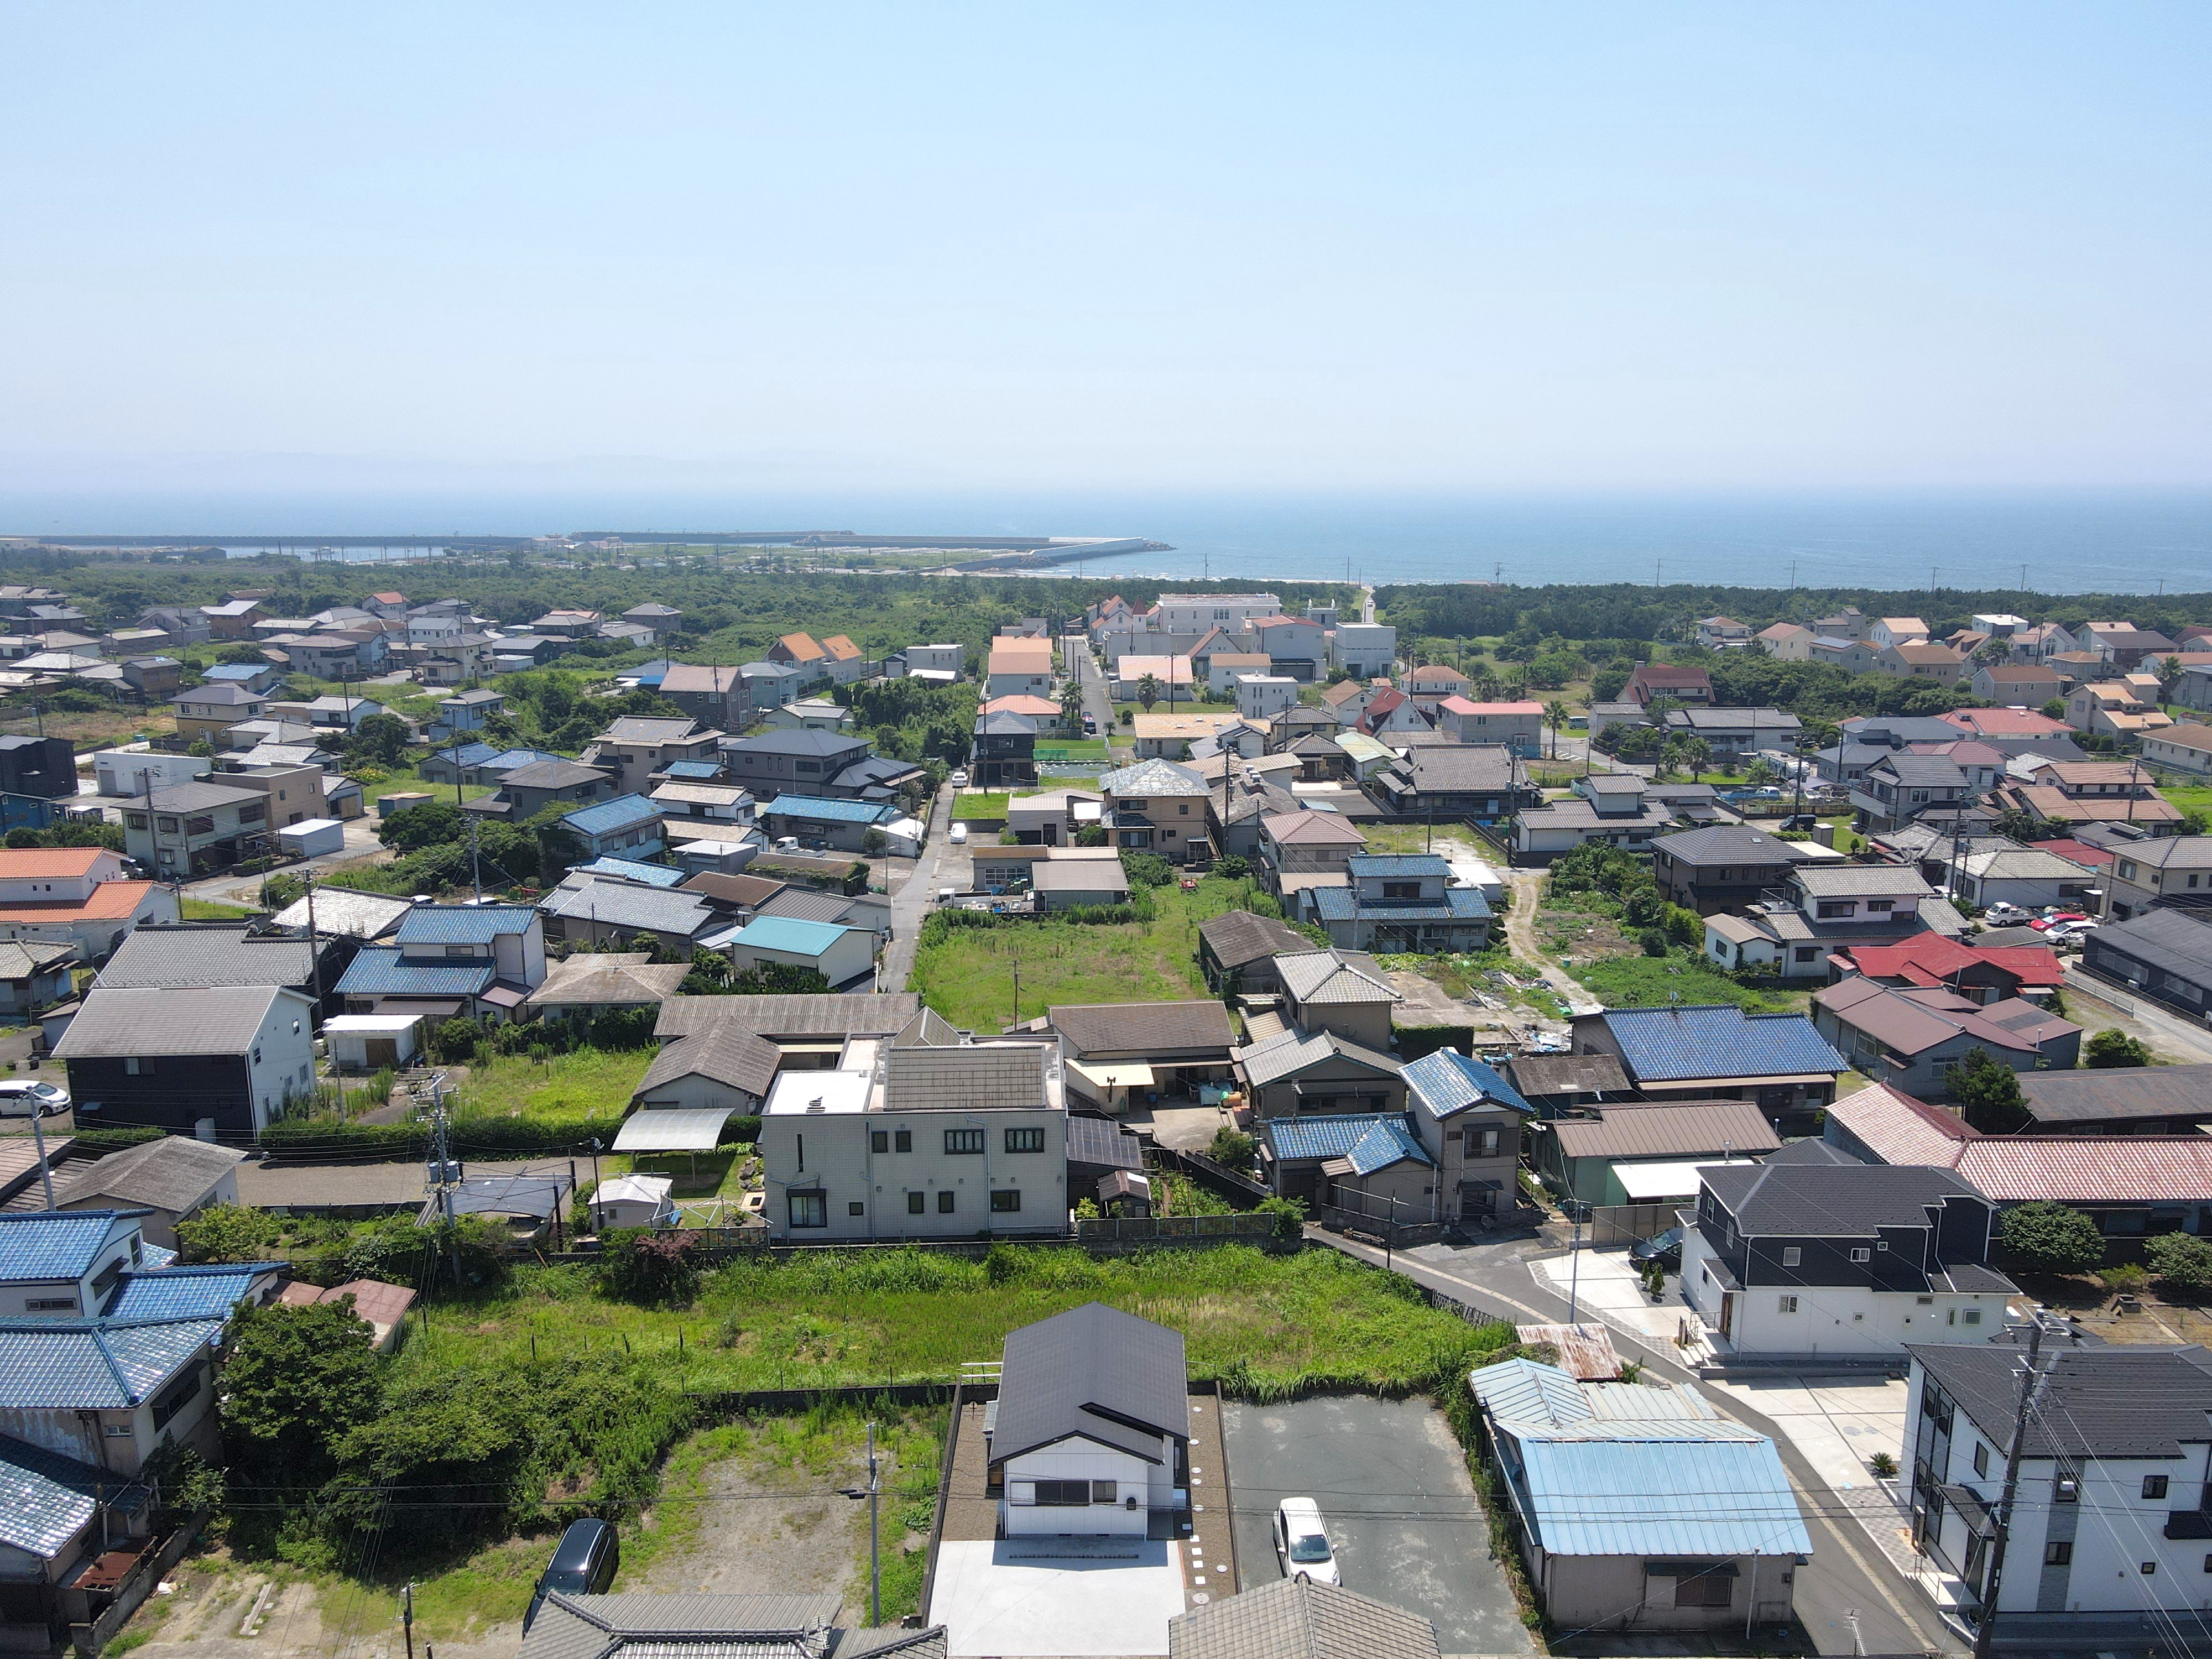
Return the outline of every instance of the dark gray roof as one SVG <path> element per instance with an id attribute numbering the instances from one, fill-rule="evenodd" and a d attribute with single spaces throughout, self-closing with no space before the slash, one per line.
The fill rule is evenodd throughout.
<path id="1" fill-rule="evenodd" d="M 1107 1120 L 1077 1114 L 1069 1118 L 1066 1156 L 1070 1164 L 1086 1164 L 1103 1168 L 1140 1170 L 1144 1168 L 1143 1145 L 1135 1134 Z"/>
<path id="2" fill-rule="evenodd" d="M 724 751 L 742 754 L 771 754 L 816 758 L 841 756 L 854 749 L 867 748 L 867 738 L 811 728 L 793 728 L 775 730 L 739 738 L 725 738 L 719 746 Z"/>
<path id="3" fill-rule="evenodd" d="M 993 1043 L 974 1045 L 894 1047 L 885 1060 L 884 1109 L 891 1111 L 945 1109 L 967 1110 L 1040 1109 L 1048 1105 L 1045 1083 L 1045 1046 L 1041 1043 Z"/>
<path id="4" fill-rule="evenodd" d="M 507 772 L 501 780 L 502 786 L 544 790 L 568 788 L 610 779 L 613 775 L 609 770 L 563 759 L 533 762 Z"/>
<path id="5" fill-rule="evenodd" d="M 1224 1062 L 1236 1040 L 1223 1004 L 1211 1000 L 1050 1006 L 1048 1020 L 1076 1058 L 1095 1054 L 1166 1054 L 1191 1049 L 1217 1050 Z"/>
<path id="6" fill-rule="evenodd" d="M 1011 1332 L 1005 1340 L 998 1403 L 990 1454 L 994 1463 L 1073 1435 L 1084 1435 L 1150 1461 L 1160 1462 L 1158 1436 L 1187 1442 L 1190 1425 L 1184 1341 L 1179 1332 L 1095 1301 Z"/>
<path id="7" fill-rule="evenodd" d="M 1431 1620 L 1358 1594 L 1302 1578 L 1275 1580 L 1177 1616 L 1168 1624 L 1170 1659 L 1439 1659 L 1438 1638 Z"/>
<path id="8" fill-rule="evenodd" d="M 1698 866 L 1758 864 L 1787 865 L 1794 862 L 1788 843 L 1750 825 L 1718 824 L 1656 838 L 1651 844 L 1655 852 L 1663 851 L 1676 860 Z"/>
<path id="9" fill-rule="evenodd" d="M 1282 952 L 1297 952 L 1315 949 L 1312 940 L 1288 923 L 1244 911 L 1230 911 L 1207 920 L 1200 926 L 1200 935 L 1223 968 L 1236 969 Z"/>
<path id="10" fill-rule="evenodd" d="M 156 787 L 151 790 L 151 804 L 156 811 L 180 813 L 208 811 L 222 806 L 267 801 L 266 792 L 206 782 L 192 781 L 163 787 Z"/>
<path id="11" fill-rule="evenodd" d="M 1502 745 L 1434 744 L 1413 748 L 1401 764 L 1414 790 L 1430 792 L 1511 788 L 1517 771 L 1511 750 Z"/>
<path id="12" fill-rule="evenodd" d="M 1809 1139 L 1787 1143 L 1777 1151 L 1765 1155 L 1762 1162 L 1769 1164 L 1842 1165 L 1861 1162 L 1820 1139 Z"/>
<path id="13" fill-rule="evenodd" d="M 2021 1074 L 2020 1084 L 2030 1110 L 2038 1121 L 2095 1123 L 2132 1118 L 2212 1116 L 2212 1063 L 2125 1068 L 2034 1072 Z"/>
<path id="14" fill-rule="evenodd" d="M 764 1100 L 772 1085 L 781 1058 L 781 1049 L 754 1030 L 737 1022 L 724 1022 L 664 1044 L 634 1091 L 635 1098 L 687 1076 L 700 1076 Z"/>
<path id="15" fill-rule="evenodd" d="M 1986 1206 L 1988 1200 L 1954 1172 L 1929 1167 L 1774 1162 L 1771 1159 L 1756 1165 L 1714 1167 L 1703 1171 L 1704 1182 L 1735 1218 L 1742 1231 L 1749 1237 L 1872 1237 L 1880 1227 L 1924 1227 L 1932 1224 L 1929 1209 L 1954 1198 Z"/>
<path id="16" fill-rule="evenodd" d="M 93 989 L 54 1051 L 62 1059 L 180 1055 L 236 1055 L 248 1050 L 274 1002 L 287 993 L 271 985 L 247 985 L 200 988 Z M 303 997 L 292 1004 L 304 1019 L 311 1010 Z"/>
<path id="17" fill-rule="evenodd" d="M 2212 1411 L 2212 1354 L 2197 1345 L 2173 1347 L 2126 1344 L 2061 1349 L 2050 1357 L 2049 1377 L 2022 1443 L 2025 1456 L 2176 1457 L 2185 1445 L 2212 1438 L 2206 1415 Z M 2021 1352 L 2010 1344 L 1910 1346 L 1908 1350 L 1996 1445 L 2008 1445 L 2016 1410 Z"/>
<path id="18" fill-rule="evenodd" d="M 890 1036 L 902 1030 L 921 1009 L 921 999 L 913 993 L 842 995 L 826 994 L 748 996 L 675 996 L 662 1003 L 653 1034 L 665 1040 L 729 1021 L 769 1036 Z"/>
<path id="19" fill-rule="evenodd" d="M 1960 727 L 1934 717 L 1874 716 L 1856 718 L 1840 722 L 1839 729 L 1845 734 L 1868 741 L 1878 741 L 1886 736 L 1900 743 L 1956 741 L 1962 734 Z"/>
<path id="20" fill-rule="evenodd" d="M 556 1592 L 548 1598 L 520 1646 L 526 1659 L 606 1659 L 635 1644 L 659 1656 L 679 1653 L 690 1659 L 823 1659 L 829 1654 L 831 1627 L 842 1598 L 834 1592 L 810 1595 L 572 1595 Z"/>
<path id="21" fill-rule="evenodd" d="M 236 985 L 303 986 L 312 981 L 314 956 L 305 938 L 285 936 L 249 937 L 245 922 L 173 923 L 143 922 L 128 935 L 95 980 L 95 988 L 194 988 Z"/>
<path id="22" fill-rule="evenodd" d="M 1506 1070 L 1517 1089 L 1526 1097 L 1547 1097 L 1584 1093 L 1617 1092 L 1626 1095 L 1632 1086 L 1618 1059 L 1611 1054 L 1516 1055 L 1506 1063 Z"/>
<path id="23" fill-rule="evenodd" d="M 2084 950 L 2093 958 L 2110 951 L 2199 983 L 2212 972 L 2212 924 L 2181 910 L 2160 907 L 2127 921 L 2103 926 Z"/>
<path id="24" fill-rule="evenodd" d="M 1962 788 L 1968 782 L 1965 774 L 1956 763 L 1945 756 L 1890 753 L 1871 769 L 1892 772 L 1901 783 L 1912 787 Z"/>
<path id="25" fill-rule="evenodd" d="M 54 1180 L 56 1208 L 80 1208 L 101 1200 L 100 1208 L 143 1206 L 179 1214 L 197 1208 L 246 1158 L 244 1152 L 173 1134 L 77 1166 Z"/>

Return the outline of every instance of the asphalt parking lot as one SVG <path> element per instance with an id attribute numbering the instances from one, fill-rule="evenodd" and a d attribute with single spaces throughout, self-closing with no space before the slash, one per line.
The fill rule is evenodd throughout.
<path id="1" fill-rule="evenodd" d="M 1252 1589 L 1280 1576 L 1270 1533 L 1273 1510 L 1285 1497 L 1310 1496 L 1319 1506 L 1336 1548 L 1344 1586 L 1431 1619 L 1445 1654 L 1527 1654 L 1534 1650 L 1498 1566 L 1490 1559 L 1488 1530 L 1458 1445 L 1441 1413 L 1425 1401 L 1355 1396 L 1313 1399 L 1280 1406 L 1224 1405 L 1224 1425 L 1243 1586 Z"/>

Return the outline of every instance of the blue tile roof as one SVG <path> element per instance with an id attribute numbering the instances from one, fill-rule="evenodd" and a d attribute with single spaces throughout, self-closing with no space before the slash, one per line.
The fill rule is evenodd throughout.
<path id="1" fill-rule="evenodd" d="M 1402 1074 L 1432 1114 L 1441 1119 L 1481 1103 L 1496 1103 L 1534 1117 L 1535 1109 L 1498 1073 L 1485 1063 L 1450 1049 L 1442 1048 L 1406 1066 Z"/>
<path id="2" fill-rule="evenodd" d="M 482 763 L 486 769 L 503 772 L 517 769 L 523 766 L 571 758 L 556 753 L 527 748 L 516 748 L 492 753 Z"/>
<path id="3" fill-rule="evenodd" d="M 343 995 L 371 996 L 389 994 L 453 997 L 474 996 L 489 986 L 496 975 L 491 960 L 446 963 L 406 963 L 397 947 L 368 946 L 355 957 L 336 989 Z"/>
<path id="4" fill-rule="evenodd" d="M 1699 1559 L 1810 1554 L 1812 1545 L 1772 1441 L 1738 1430 L 1745 1437 L 1717 1437 L 1716 1431 L 1735 1425 L 1701 1425 L 1693 1432 L 1677 1424 L 1655 1424 L 1646 1436 L 1632 1423 L 1606 1424 L 1603 1437 L 1565 1429 L 1534 1429 L 1516 1436 L 1521 1464 L 1518 1484 L 1541 1547 L 1551 1554 Z"/>
<path id="5" fill-rule="evenodd" d="M 720 779 L 724 769 L 718 763 L 705 761 L 677 761 L 667 764 L 662 770 L 671 780 L 690 781 L 714 781 Z"/>
<path id="6" fill-rule="evenodd" d="M 1431 1162 L 1402 1114 L 1364 1115 L 1324 1115 L 1265 1121 L 1261 1128 L 1279 1162 L 1342 1158 L 1351 1160 L 1358 1174 L 1368 1174 L 1407 1158 L 1425 1164 Z"/>
<path id="7" fill-rule="evenodd" d="M 142 1209 L 125 1212 L 106 1211 L 17 1213 L 0 1212 L 0 1282 L 50 1281 L 82 1279 L 97 1258 L 118 1214 L 143 1216 L 151 1212 Z"/>
<path id="8" fill-rule="evenodd" d="M 201 672 L 204 680 L 221 682 L 248 682 L 259 676 L 273 672 L 268 665 L 259 664 L 216 665 Z"/>
<path id="9" fill-rule="evenodd" d="M 222 1331 L 222 1318 L 126 1322 L 106 1320 L 16 1319 L 0 1321 L 0 1409 L 33 1410 L 114 1409 L 136 1405 L 155 1393 Z"/>
<path id="10" fill-rule="evenodd" d="M 501 752 L 494 745 L 479 740 L 457 745 L 446 745 L 432 750 L 429 758 L 457 764 L 464 768 L 475 767 L 494 759 Z"/>
<path id="11" fill-rule="evenodd" d="M 131 1485 L 118 1492 L 113 1473 L 12 1437 L 0 1435 L 0 1543 L 52 1560 L 95 1517 L 99 1505 L 95 1494 L 127 1516 L 137 1513 L 151 1495 L 148 1488 Z"/>
<path id="12" fill-rule="evenodd" d="M 1636 1083 L 1704 1078 L 1777 1076 L 1846 1071 L 1848 1064 L 1815 1030 L 1808 1017 L 1793 1013 L 1750 1014 L 1733 1005 L 1607 1011 L 1601 1016 L 1620 1051 L 1624 1069 Z"/>
<path id="13" fill-rule="evenodd" d="M 732 947 L 752 947 L 816 957 L 834 945 L 848 929 L 842 926 L 779 916 L 757 916 L 730 941 Z"/>
<path id="14" fill-rule="evenodd" d="M 793 817 L 823 822 L 843 822 L 866 825 L 879 823 L 896 816 L 896 809 L 877 802 L 806 797 L 783 793 L 761 810 L 764 817 Z"/>
<path id="15" fill-rule="evenodd" d="M 1318 887 L 1308 890 L 1323 922 L 1355 921 L 1482 921 L 1492 917 L 1491 907 L 1480 892 L 1472 889 L 1448 889 L 1436 903 L 1409 903 L 1401 901 L 1361 904 L 1349 887 Z"/>
<path id="16" fill-rule="evenodd" d="M 489 945 L 501 936 L 527 932 L 536 912 L 532 906 L 495 905 L 422 905 L 410 909 L 403 918 L 394 937 L 401 946 L 417 945 Z"/>
<path id="17" fill-rule="evenodd" d="M 1347 872 L 1353 877 L 1401 878 L 1428 876 L 1449 879 L 1451 871 L 1443 857 L 1432 854 L 1357 854 L 1349 855 L 1346 861 Z"/>
<path id="18" fill-rule="evenodd" d="M 572 873 L 611 877 L 662 888 L 677 888 L 686 878 L 686 872 L 666 866 L 603 855 L 588 864 L 576 866 Z"/>
<path id="19" fill-rule="evenodd" d="M 660 815 L 651 801 L 643 796 L 633 793 L 565 814 L 561 821 L 587 836 L 600 836 L 658 822 Z"/>
<path id="20" fill-rule="evenodd" d="M 224 1318 L 252 1293 L 254 1279 L 285 1268 L 289 1264 L 266 1262 L 239 1265 L 209 1265 L 126 1273 L 104 1316 L 119 1320 Z"/>

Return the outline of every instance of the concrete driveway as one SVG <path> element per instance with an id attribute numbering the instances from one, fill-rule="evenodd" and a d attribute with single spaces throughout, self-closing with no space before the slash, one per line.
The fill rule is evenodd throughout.
<path id="1" fill-rule="evenodd" d="M 1490 1532 L 1458 1445 L 1441 1413 L 1424 1401 L 1345 1396 L 1270 1406 L 1230 1403 L 1223 1410 L 1238 1561 L 1246 1588 L 1267 1583 L 1280 1574 L 1270 1533 L 1273 1510 L 1287 1496 L 1313 1497 L 1335 1546 L 1344 1587 L 1429 1618 L 1446 1654 L 1523 1655 L 1534 1651 L 1500 1568 L 1490 1557 Z"/>

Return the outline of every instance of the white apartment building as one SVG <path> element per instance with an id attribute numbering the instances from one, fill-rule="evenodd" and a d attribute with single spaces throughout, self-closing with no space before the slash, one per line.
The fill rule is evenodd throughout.
<path id="1" fill-rule="evenodd" d="M 764 1104 L 760 1142 L 769 1234 L 779 1242 L 807 1243 L 1066 1234 L 1071 1222 L 1066 1180 L 1066 1115 L 1058 1040 L 972 1039 L 926 1013 L 896 1041 L 865 1036 L 848 1038 L 835 1070 L 786 1073 L 777 1077 Z"/>
<path id="2" fill-rule="evenodd" d="M 1288 677 L 1245 673 L 1235 677 L 1235 693 L 1239 717 L 1247 720 L 1266 720 L 1297 703 L 1298 683 Z"/>
<path id="3" fill-rule="evenodd" d="M 1283 611 L 1279 596 L 1271 593 L 1240 594 L 1163 594 L 1159 599 L 1153 614 L 1152 631 L 1171 635 L 1202 635 L 1217 626 L 1231 635 L 1248 633 L 1251 623 L 1259 617 L 1278 616 Z"/>
<path id="4" fill-rule="evenodd" d="M 1359 623 L 1337 623 L 1330 638 L 1330 665 L 1358 679 L 1392 674 L 1397 640 L 1395 627 L 1386 624 Z"/>

